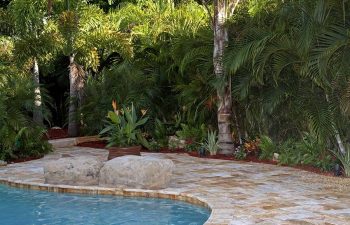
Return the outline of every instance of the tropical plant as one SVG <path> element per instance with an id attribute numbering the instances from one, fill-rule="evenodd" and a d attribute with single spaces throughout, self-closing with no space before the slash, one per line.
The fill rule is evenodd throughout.
<path id="1" fill-rule="evenodd" d="M 303 156 L 301 164 L 311 165 L 320 168 L 325 171 L 330 171 L 334 166 L 334 161 L 332 156 L 327 149 L 326 145 L 322 142 L 319 141 L 313 134 L 305 132 L 302 139 L 298 142 L 296 142 L 296 150 L 301 152 Z"/>
<path id="2" fill-rule="evenodd" d="M 341 163 L 342 165 L 343 170 L 345 174 L 345 176 L 350 177 L 350 153 L 349 146 L 346 147 L 348 147 L 346 153 L 344 154 L 340 153 L 336 151 L 333 151 L 333 153 Z"/>
<path id="3" fill-rule="evenodd" d="M 156 118 L 155 123 L 153 135 L 153 137 L 156 141 L 160 147 L 164 147 L 168 145 L 168 139 L 167 130 L 165 124 L 163 122 Z"/>
<path id="4" fill-rule="evenodd" d="M 119 110 L 118 110 L 116 106 L 116 102 L 114 100 L 113 105 L 115 111 L 109 111 L 107 117 L 108 118 L 107 125 L 100 133 L 101 136 L 107 136 L 108 143 L 107 147 L 117 146 L 118 147 L 126 147 L 140 144 L 141 134 L 140 126 L 141 127 L 147 122 L 148 118 L 142 116 L 139 120 L 134 106 L 132 103 L 131 107 L 125 107 Z"/>
<path id="5" fill-rule="evenodd" d="M 158 101 L 156 96 L 159 96 L 156 83 L 151 77 L 145 75 L 134 65 L 128 62 L 115 65 L 111 65 L 108 69 L 106 68 L 101 71 L 98 76 L 87 78 L 84 90 L 85 95 L 84 100 L 79 111 L 80 117 L 83 123 L 82 130 L 84 134 L 97 134 L 103 127 L 103 119 L 108 111 L 107 109 L 114 97 L 119 104 L 124 105 L 129 105 L 132 103 L 136 108 L 143 109 L 149 109 L 147 113 L 152 119 L 152 116 L 156 117 L 161 109 L 157 105 Z"/>
<path id="6" fill-rule="evenodd" d="M 94 116 L 101 117 L 112 96 L 116 96 L 119 102 L 126 104 L 133 102 L 137 108 L 149 108 L 148 114 L 152 123 L 148 123 L 146 129 L 152 134 L 154 129 L 153 122 L 157 118 L 161 118 L 166 124 L 168 134 L 173 135 L 180 125 L 173 120 L 178 112 L 181 116 L 181 122 L 186 124 L 195 122 L 201 124 L 207 121 L 216 126 L 215 109 L 215 99 L 216 92 L 213 84 L 212 67 L 212 35 L 208 27 L 208 17 L 204 7 L 192 1 L 176 5 L 171 1 L 141 1 L 136 4 L 124 4 L 115 13 L 119 18 L 121 31 L 130 33 L 132 38 L 134 54 L 132 59 L 126 60 L 117 56 L 108 62 L 109 66 L 104 66 L 102 72 L 93 78 L 89 78 L 85 88 L 86 94 L 81 113 L 83 118 L 84 128 L 93 130 L 102 124 Z M 194 60 L 190 55 L 203 52 L 204 49 L 205 60 Z M 186 52 L 187 48 L 193 48 L 193 54 Z"/>
<path id="7" fill-rule="evenodd" d="M 32 76 L 36 86 L 34 92 L 35 94 L 33 100 L 35 104 L 35 109 L 33 112 L 33 120 L 39 125 L 43 125 L 44 102 L 40 87 L 39 70 L 39 63 L 45 64 L 52 58 L 60 43 L 57 33 L 57 28 L 53 22 L 49 19 L 47 9 L 47 2 L 44 0 L 12 0 L 9 6 L 9 14 L 13 20 L 14 34 L 14 51 L 13 53 L 15 62 L 22 67 L 26 67 L 23 65 L 30 64 L 28 70 L 32 71 Z"/>
<path id="8" fill-rule="evenodd" d="M 34 104 L 33 99 L 35 86 L 27 75 L 11 67 L 0 67 L 0 158 L 4 160 L 9 160 L 23 157 L 42 156 L 50 151 L 51 147 L 46 140 L 43 139 L 45 130 L 32 122 L 31 116 L 34 108 Z"/>
<path id="9" fill-rule="evenodd" d="M 295 143 L 296 141 L 293 139 L 287 139 L 287 140 L 279 145 L 279 152 L 278 163 L 281 165 L 294 165 L 301 164 L 301 163 L 303 160 L 303 155 L 301 151 L 297 151 Z"/>
<path id="10" fill-rule="evenodd" d="M 211 155 L 216 155 L 220 147 L 219 143 L 217 139 L 217 135 L 216 131 L 208 131 L 208 133 L 207 137 L 205 141 L 202 145 L 210 154 Z"/>
<path id="11" fill-rule="evenodd" d="M 234 154 L 235 159 L 242 160 L 246 159 L 247 155 L 246 151 L 242 148 L 238 148 L 234 153 L 233 156 Z"/>
<path id="12" fill-rule="evenodd" d="M 207 128 L 218 127 L 218 140 L 224 153 L 232 154 L 233 148 L 231 128 L 242 148 L 237 154 L 238 159 L 257 150 L 257 142 L 243 142 L 251 137 L 261 136 L 260 157 L 269 160 L 275 152 L 280 154 L 280 164 L 306 164 L 329 170 L 335 162 L 327 149 L 336 149 L 343 156 L 347 155 L 346 139 L 350 134 L 350 97 L 349 54 L 350 2 L 335 0 L 250 0 L 246 1 L 230 0 L 217 0 L 210 2 L 161 0 L 115 1 L 110 6 L 101 1 L 66 0 L 62 1 L 30 0 L 13 0 L 9 6 L 0 9 L 0 63 L 3 105 L 4 118 L 1 125 L 10 131 L 8 144 L 3 149 L 11 150 L 17 134 L 22 141 L 35 129 L 28 118 L 39 112 L 33 108 L 40 100 L 45 101 L 45 89 L 38 85 L 39 69 L 41 82 L 50 78 L 42 76 L 50 73 L 52 67 L 59 69 L 51 73 L 65 75 L 69 57 L 69 85 L 61 81 L 62 91 L 70 85 L 69 118 L 69 132 L 71 136 L 77 135 L 79 126 L 85 134 L 94 134 L 103 129 L 105 116 L 113 97 L 122 105 L 132 105 L 137 109 L 148 109 L 149 122 L 135 128 L 140 138 L 136 141 L 155 150 L 168 143 L 166 136 L 177 134 L 183 141 L 177 139 L 168 145 L 176 144 L 189 150 L 196 150 L 208 135 Z M 33 104 L 24 104 L 16 100 L 11 105 L 7 96 L 17 96 L 26 100 L 32 98 Z M 19 118 L 18 123 L 6 122 L 12 108 L 17 110 L 13 117 Z M 37 84 L 33 87 L 26 76 L 31 69 Z M 12 83 L 20 84 L 33 94 L 23 91 Z M 128 139 L 120 129 L 119 136 L 124 140 Z M 123 145 L 128 143 L 117 138 L 115 142 Z M 45 117 L 45 103 L 40 106 Z M 141 126 L 145 137 L 140 137 Z"/>
<path id="13" fill-rule="evenodd" d="M 190 140 L 185 142 L 185 146 L 184 149 L 188 152 L 194 152 L 199 150 L 201 146 L 201 143 L 199 142 L 194 142 Z"/>
<path id="14" fill-rule="evenodd" d="M 192 142 L 201 143 L 206 136 L 206 128 L 205 124 L 196 125 L 182 124 L 181 125 L 181 130 L 177 131 L 176 134 L 180 139 L 185 140 Z"/>
<path id="15" fill-rule="evenodd" d="M 147 149 L 151 150 L 152 151 L 156 151 L 156 152 L 160 151 L 161 148 L 165 146 L 162 146 L 161 144 L 154 140 L 151 140 L 153 141 L 147 143 L 146 145 Z M 143 146 L 145 146 L 144 143 Z"/>
<path id="16" fill-rule="evenodd" d="M 273 157 L 273 154 L 277 152 L 277 147 L 275 143 L 273 142 L 271 138 L 265 135 L 262 135 L 260 138 L 260 140 L 259 147 L 261 151 L 260 152 L 259 158 L 262 159 L 270 159 L 270 161 Z"/>
<path id="17" fill-rule="evenodd" d="M 68 134 L 71 136 L 77 136 L 79 132 L 79 116 L 77 113 L 78 104 L 83 103 L 85 82 L 87 75 L 88 69 L 96 72 L 100 64 L 100 60 L 105 58 L 116 52 L 126 58 L 132 56 L 132 49 L 129 34 L 120 32 L 119 29 L 119 19 L 114 13 L 106 14 L 101 9 L 94 5 L 89 5 L 86 1 L 74 0 L 66 0 L 62 7 L 64 10 L 59 12 L 58 21 L 58 27 L 64 41 L 63 54 L 69 57 L 69 70 L 70 92 L 68 123 Z"/>
<path id="18" fill-rule="evenodd" d="M 179 141 L 177 142 L 173 141 L 169 141 L 168 146 L 168 147 L 170 150 L 174 150 L 178 149 L 179 143 L 180 145 Z"/>
<path id="19" fill-rule="evenodd" d="M 348 18 L 346 8 L 349 4 L 339 5 L 337 1 L 328 0 L 306 1 L 288 1 L 283 3 L 276 1 L 261 1 L 254 10 L 253 16 L 244 21 L 242 30 L 234 38 L 226 55 L 227 65 L 234 77 L 233 82 L 233 89 L 234 97 L 238 99 L 246 119 L 242 124 L 242 128 L 255 133 L 266 133 L 278 141 L 284 141 L 289 137 L 301 141 L 303 132 L 307 131 L 314 134 L 319 142 L 323 142 L 328 144 L 327 148 L 333 148 L 336 144 L 340 152 L 345 153 L 343 139 L 347 135 L 348 117 L 344 112 L 346 99 L 347 73 L 348 64 L 344 61 L 347 36 L 345 31 L 348 26 L 344 19 Z M 270 3 L 274 2 L 269 9 L 269 13 L 264 12 L 258 12 L 262 5 Z"/>
<path id="20" fill-rule="evenodd" d="M 244 150 L 246 151 L 247 155 L 253 155 L 257 156 L 259 154 L 260 150 L 259 148 L 260 140 L 259 138 L 255 138 L 257 139 L 247 140 L 245 141 L 243 145 Z"/>
<path id="21" fill-rule="evenodd" d="M 8 12 L 8 10 L 6 10 L 0 7 L 0 32 L 2 37 L 2 35 L 6 36 L 10 36 L 14 34 L 14 26 L 13 21 L 11 17 L 11 13 Z"/>

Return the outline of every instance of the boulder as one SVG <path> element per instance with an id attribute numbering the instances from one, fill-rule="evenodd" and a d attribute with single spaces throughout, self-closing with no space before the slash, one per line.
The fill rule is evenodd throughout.
<path id="1" fill-rule="evenodd" d="M 97 158 L 91 157 L 82 156 L 80 157 L 73 157 L 61 158 L 55 161 L 51 161 L 44 165 L 44 171 L 45 183 L 54 184 L 79 185 L 98 185 L 98 178 L 100 170 L 103 165 L 103 162 Z"/>
<path id="2" fill-rule="evenodd" d="M 7 164 L 7 162 L 2 160 L 0 160 L 0 168 L 2 166 L 6 166 Z"/>
<path id="3" fill-rule="evenodd" d="M 275 162 L 278 162 L 279 160 L 279 154 L 278 153 L 274 153 L 273 155 L 273 159 L 271 159 Z"/>
<path id="4" fill-rule="evenodd" d="M 166 188 L 170 182 L 173 170 L 175 166 L 171 160 L 167 159 L 159 159 L 150 157 L 140 156 L 128 156 L 118 157 L 106 162 L 100 171 L 99 186 L 116 187 L 138 188 L 147 189 L 159 189 Z"/>
<path id="5" fill-rule="evenodd" d="M 168 147 L 172 149 L 173 148 L 185 148 L 186 144 L 186 141 L 181 139 L 176 136 L 170 136 L 168 140 Z"/>

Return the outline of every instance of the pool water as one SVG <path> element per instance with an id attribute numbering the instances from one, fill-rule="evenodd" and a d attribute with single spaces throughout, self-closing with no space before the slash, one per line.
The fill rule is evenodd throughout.
<path id="1" fill-rule="evenodd" d="M 113 196 L 67 194 L 11 188 L 0 184 L 0 224 L 7 225 L 108 225 L 181 225 L 195 225 L 204 224 L 210 214 L 210 210 L 183 202 L 164 199 L 119 197 Z"/>

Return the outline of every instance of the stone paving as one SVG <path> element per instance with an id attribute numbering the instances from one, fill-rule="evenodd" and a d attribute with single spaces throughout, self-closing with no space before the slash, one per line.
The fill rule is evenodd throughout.
<path id="1" fill-rule="evenodd" d="M 350 190 L 349 179 L 333 178 L 326 177 L 291 168 L 272 165 L 197 158 L 182 154 L 172 154 L 144 153 L 143 155 L 174 160 L 176 167 L 170 187 L 156 192 L 181 196 L 190 196 L 206 203 L 212 210 L 211 216 L 205 225 L 254 224 L 334 224 L 338 225 L 345 224 L 350 224 Z M 103 159 L 107 159 L 107 151 L 102 149 L 96 149 L 80 147 L 60 147 L 50 154 L 41 159 L 23 163 L 11 164 L 5 167 L 0 167 L 0 182 L 5 183 L 15 183 L 30 184 L 34 186 L 49 186 L 44 183 L 43 164 L 62 157 L 86 156 L 94 156 Z M 78 187 L 81 189 L 100 190 L 104 187 L 93 187 Z M 145 190 L 133 190 L 137 192 L 154 192 Z M 345 183 L 338 188 L 339 181 Z"/>

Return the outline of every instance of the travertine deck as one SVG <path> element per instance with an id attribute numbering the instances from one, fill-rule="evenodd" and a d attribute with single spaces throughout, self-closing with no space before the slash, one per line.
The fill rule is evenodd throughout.
<path id="1" fill-rule="evenodd" d="M 43 163 L 63 157 L 70 157 L 86 155 L 106 158 L 108 153 L 104 150 L 79 147 L 56 148 L 55 152 L 39 160 L 16 164 L 12 164 L 5 167 L 0 167 L 0 182 L 10 184 L 21 183 L 20 187 L 36 187 L 43 190 L 64 191 L 66 187 L 78 192 L 85 189 L 87 193 L 105 193 L 131 195 L 137 195 L 174 198 L 199 203 L 203 200 L 212 209 L 212 213 L 206 225 L 231 224 L 316 224 L 350 224 L 350 188 L 348 180 L 342 180 L 338 178 L 329 178 L 290 168 L 262 164 L 234 162 L 230 161 L 201 159 L 188 156 L 184 154 L 159 154 L 145 153 L 158 158 L 167 158 L 173 160 L 176 165 L 176 170 L 170 188 L 160 191 L 124 190 L 99 187 L 71 187 L 62 185 L 58 189 L 44 183 L 43 174 Z M 197 202 L 190 197 L 201 200 Z"/>

